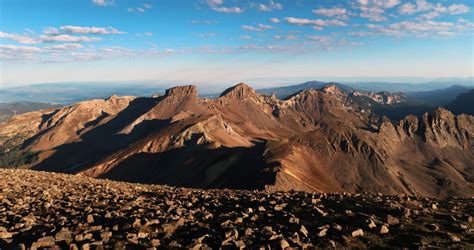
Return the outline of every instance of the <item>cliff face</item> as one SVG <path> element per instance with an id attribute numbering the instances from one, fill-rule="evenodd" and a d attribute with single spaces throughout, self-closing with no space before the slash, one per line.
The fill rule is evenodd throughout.
<path id="1" fill-rule="evenodd" d="M 446 108 L 456 114 L 463 114 L 474 115 L 474 89 L 472 89 L 468 92 L 459 94 L 457 98 L 452 102 L 447 105 Z"/>
<path id="2" fill-rule="evenodd" d="M 281 101 L 273 96 L 260 95 L 244 83 L 225 90 L 218 99 L 199 99 L 195 86 L 174 87 L 166 91 L 165 95 L 150 98 L 114 97 L 107 100 L 97 100 L 76 104 L 44 115 L 27 114 L 31 121 L 1 125 L 0 134 L 21 127 L 31 127 L 29 137 L 24 143 L 25 150 L 37 152 L 39 159 L 28 167 L 35 169 L 82 174 L 102 178 L 195 187 L 264 188 L 272 190 L 300 190 L 322 192 L 342 191 L 355 192 L 370 191 L 390 194 L 405 193 L 429 196 L 474 196 L 474 144 L 474 117 L 467 115 L 454 115 L 445 109 L 437 109 L 420 117 L 409 116 L 395 123 L 369 112 L 362 111 L 352 97 L 334 86 L 327 86 L 321 89 L 306 89 Z"/>
<path id="3" fill-rule="evenodd" d="M 377 92 L 379 93 L 368 92 L 358 91 L 353 91 L 350 95 L 357 96 L 363 96 L 367 97 L 376 102 L 382 104 L 395 104 L 405 102 L 409 99 L 405 94 L 401 93 Z"/>

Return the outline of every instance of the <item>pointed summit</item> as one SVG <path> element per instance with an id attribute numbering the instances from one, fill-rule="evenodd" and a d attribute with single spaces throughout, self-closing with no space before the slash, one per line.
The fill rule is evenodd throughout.
<path id="1" fill-rule="evenodd" d="M 249 97 L 255 97 L 257 94 L 253 88 L 244 83 L 240 83 L 236 85 L 225 90 L 220 96 L 221 97 L 225 97 L 240 100 L 242 100 Z"/>

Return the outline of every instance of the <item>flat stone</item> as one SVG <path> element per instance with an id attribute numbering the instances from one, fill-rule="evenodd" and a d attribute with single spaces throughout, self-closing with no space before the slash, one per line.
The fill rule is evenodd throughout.
<path id="1" fill-rule="evenodd" d="M 364 233 L 362 229 L 358 229 L 356 230 L 351 233 L 352 237 L 359 237 L 364 236 Z"/>
<path id="2" fill-rule="evenodd" d="M 52 247 L 55 246 L 55 238 L 52 236 L 46 236 L 48 237 L 43 237 L 39 239 L 34 243 L 32 247 L 34 246 L 38 248 Z"/>
<path id="3" fill-rule="evenodd" d="M 108 231 L 100 233 L 101 239 L 104 240 L 108 239 L 112 237 L 112 233 L 111 231 Z"/>
<path id="4" fill-rule="evenodd" d="M 150 245 L 153 247 L 158 247 L 162 244 L 161 243 L 159 239 L 153 239 L 150 241 Z"/>
<path id="5" fill-rule="evenodd" d="M 371 219 L 370 220 L 368 227 L 371 229 L 376 227 L 376 226 L 375 222 Z"/>
<path id="6" fill-rule="evenodd" d="M 308 237 L 309 232 L 308 231 L 304 225 L 301 225 L 299 232 L 301 233 L 306 237 Z"/>
<path id="7" fill-rule="evenodd" d="M 55 238 L 56 241 L 64 241 L 69 242 L 73 240 L 72 232 L 67 229 L 63 229 L 56 233 Z"/>
<path id="8" fill-rule="evenodd" d="M 89 214 L 89 216 L 88 214 L 86 220 L 88 224 L 90 224 L 94 223 L 94 219 L 93 215 Z"/>
<path id="9" fill-rule="evenodd" d="M 13 237 L 13 234 L 9 232 L 3 231 L 4 232 L 0 232 L 0 239 L 9 239 Z"/>
<path id="10" fill-rule="evenodd" d="M 285 239 L 281 239 L 283 240 L 280 240 L 279 244 L 281 249 L 285 249 L 290 247 L 290 244 Z"/>
<path id="11" fill-rule="evenodd" d="M 328 229 L 326 228 L 324 228 L 318 233 L 318 237 L 323 237 L 327 235 L 327 233 Z"/>
<path id="12" fill-rule="evenodd" d="M 387 223 L 390 225 L 398 225 L 400 223 L 398 218 L 391 216 L 392 215 L 387 215 Z"/>

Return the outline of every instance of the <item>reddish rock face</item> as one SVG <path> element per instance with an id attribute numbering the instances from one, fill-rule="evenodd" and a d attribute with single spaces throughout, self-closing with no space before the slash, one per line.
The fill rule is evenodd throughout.
<path id="1" fill-rule="evenodd" d="M 473 177 L 474 173 L 474 117 L 467 115 L 456 116 L 444 109 L 437 109 L 420 117 L 408 116 L 400 121 L 391 121 L 359 106 L 353 95 L 345 93 L 333 85 L 318 89 L 306 89 L 281 101 L 274 96 L 260 95 L 247 85 L 242 83 L 224 91 L 218 99 L 199 99 L 195 85 L 169 88 L 164 96 L 149 98 L 116 97 L 79 103 L 50 112 L 29 113 L 16 117 L 9 123 L 0 125 L 0 134 L 7 138 L 19 130 L 28 132 L 22 146 L 25 151 L 33 152 L 37 157 L 26 166 L 34 169 L 81 174 L 96 177 L 138 182 L 167 184 L 187 187 L 286 190 L 298 190 L 322 192 L 379 192 L 387 194 L 408 194 L 438 197 L 452 195 L 470 197 L 474 195 Z"/>
<path id="2" fill-rule="evenodd" d="M 241 100 L 249 98 L 253 98 L 257 96 L 257 94 L 254 89 L 244 83 L 241 83 L 237 85 L 227 89 L 220 95 L 220 97 L 224 97 L 236 99 Z"/>
<path id="3" fill-rule="evenodd" d="M 197 89 L 195 85 L 190 85 L 186 86 L 180 86 L 171 88 L 166 90 L 165 95 L 166 96 L 173 96 L 185 98 L 191 97 L 189 98 L 197 98 Z"/>

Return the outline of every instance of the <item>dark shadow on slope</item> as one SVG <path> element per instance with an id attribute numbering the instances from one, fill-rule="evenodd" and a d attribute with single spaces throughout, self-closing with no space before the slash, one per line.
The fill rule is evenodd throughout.
<path id="1" fill-rule="evenodd" d="M 372 110 L 375 114 L 388 117 L 390 120 L 397 121 L 401 120 L 409 115 L 414 115 L 419 117 L 425 113 L 433 111 L 436 107 L 436 106 L 420 101 L 412 100 L 405 102 L 390 104 L 382 104 L 375 101 L 367 97 L 363 96 L 352 96 L 351 98 L 361 109 Z"/>
<path id="2" fill-rule="evenodd" d="M 108 122 L 89 131 L 81 136 L 81 141 L 68 144 L 61 145 L 55 148 L 55 152 L 45 160 L 35 165 L 32 169 L 37 170 L 44 170 L 57 172 L 76 173 L 80 170 L 86 169 L 107 155 L 112 153 L 128 145 L 134 141 L 144 136 L 151 131 L 156 131 L 162 128 L 164 124 L 168 124 L 168 121 L 158 120 L 146 121 L 139 125 L 129 134 L 117 134 L 133 121 L 156 105 L 162 99 L 144 98 L 137 98 L 131 102 L 129 106 L 119 113 L 115 118 Z M 37 135 L 25 142 L 24 147 L 30 144 L 46 132 Z"/>
<path id="3" fill-rule="evenodd" d="M 183 147 L 160 153 L 141 153 L 131 156 L 120 163 L 109 171 L 100 176 L 102 178 L 132 182 L 163 184 L 175 186 L 195 188 L 220 188 L 243 189 L 263 189 L 266 184 L 271 184 L 275 182 L 275 173 L 271 171 L 267 171 L 270 166 L 263 157 L 265 147 L 265 143 L 257 142 L 255 146 L 250 148 L 243 147 L 227 148 L 223 147 L 219 148 L 210 148 L 207 144 L 195 145 L 198 138 L 194 137 Z"/>

